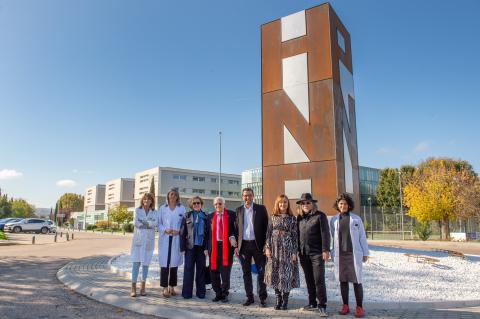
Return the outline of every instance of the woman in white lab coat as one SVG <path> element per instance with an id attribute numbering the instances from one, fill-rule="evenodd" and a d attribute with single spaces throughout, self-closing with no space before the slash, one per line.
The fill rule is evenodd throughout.
<path id="1" fill-rule="evenodd" d="M 145 297 L 145 283 L 147 278 L 149 266 L 152 258 L 155 245 L 155 227 L 158 223 L 158 213 L 155 209 L 155 204 L 153 195 L 149 193 L 145 193 L 140 202 L 140 207 L 135 209 L 134 218 L 134 234 L 132 240 L 131 250 L 132 272 L 132 283 L 131 296 L 136 298 L 136 285 L 140 267 L 140 263 L 142 266 L 142 277 L 140 294 Z"/>
<path id="2" fill-rule="evenodd" d="M 343 304 L 338 314 L 345 315 L 349 313 L 348 299 L 349 282 L 353 282 L 356 302 L 356 308 L 354 314 L 356 318 L 364 316 L 363 304 L 363 289 L 362 285 L 363 279 L 363 262 L 368 261 L 369 250 L 365 232 L 361 218 L 357 215 L 352 213 L 355 204 L 349 194 L 344 193 L 339 196 L 334 203 L 334 207 L 339 213 L 331 219 L 330 226 L 331 236 L 333 240 L 333 248 L 332 257 L 334 261 L 336 278 L 340 281 L 340 286 Z"/>
<path id="3" fill-rule="evenodd" d="M 175 296 L 176 294 L 174 288 L 177 284 L 177 274 L 178 266 L 182 265 L 183 261 L 183 256 L 180 250 L 180 242 L 179 231 L 186 211 L 184 206 L 180 204 L 180 197 L 177 189 L 175 188 L 168 192 L 167 197 L 167 203 L 161 206 L 159 210 L 158 231 L 159 231 L 158 250 L 159 261 L 161 270 L 160 275 L 160 284 L 163 289 L 163 293 L 164 297 Z"/>

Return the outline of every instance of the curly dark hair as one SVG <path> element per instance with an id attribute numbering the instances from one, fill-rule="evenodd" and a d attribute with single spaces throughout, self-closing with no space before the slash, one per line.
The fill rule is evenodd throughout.
<path id="1" fill-rule="evenodd" d="M 350 195 L 347 193 L 343 193 L 337 197 L 333 206 L 333 208 L 339 211 L 338 207 L 338 203 L 342 200 L 345 200 L 347 203 L 349 207 L 349 211 L 353 211 L 354 207 L 354 202 Z"/>

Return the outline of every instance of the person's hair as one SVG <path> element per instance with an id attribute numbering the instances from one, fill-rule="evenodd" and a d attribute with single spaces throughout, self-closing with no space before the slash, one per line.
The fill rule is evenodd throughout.
<path id="1" fill-rule="evenodd" d="M 277 216 L 281 214 L 281 211 L 279 207 L 279 203 L 285 200 L 286 200 L 288 205 L 287 210 L 287 214 L 289 215 L 293 215 L 292 211 L 290 207 L 290 203 L 288 198 L 286 195 L 282 194 L 278 196 L 276 198 L 273 210 L 273 215 Z"/>
<path id="2" fill-rule="evenodd" d="M 223 197 L 217 196 L 219 197 L 215 197 L 213 201 L 213 205 L 214 204 L 217 202 L 223 202 L 221 203 L 225 204 L 225 199 Z"/>
<path id="3" fill-rule="evenodd" d="M 195 196 L 191 198 L 188 201 L 188 207 L 189 205 L 190 209 L 193 209 L 193 202 L 197 199 L 199 200 L 202 206 L 203 206 L 204 202 L 202 198 L 198 196 Z"/>
<path id="4" fill-rule="evenodd" d="M 169 196 L 172 192 L 173 193 L 176 195 L 176 204 L 178 205 L 180 202 L 180 196 L 178 190 L 178 188 L 173 188 L 167 193 L 166 200 L 167 205 L 169 205 Z"/>
<path id="5" fill-rule="evenodd" d="M 335 201 L 333 208 L 339 211 L 338 204 L 341 200 L 345 200 L 347 203 L 349 207 L 349 211 L 353 211 L 354 207 L 354 202 L 350 195 L 348 193 L 344 193 L 340 195 L 339 195 Z"/>
<path id="6" fill-rule="evenodd" d="M 143 200 L 146 199 L 150 199 L 152 202 L 150 206 L 150 209 L 154 210 L 155 208 L 155 201 L 154 196 L 150 193 L 145 193 L 142 197 L 140 201 L 140 203 L 139 208 L 143 208 Z"/>
<path id="7" fill-rule="evenodd" d="M 248 187 L 246 187 L 242 189 L 242 196 L 243 194 L 243 193 L 247 191 L 247 192 L 251 192 L 254 197 L 254 192 L 252 188 Z"/>

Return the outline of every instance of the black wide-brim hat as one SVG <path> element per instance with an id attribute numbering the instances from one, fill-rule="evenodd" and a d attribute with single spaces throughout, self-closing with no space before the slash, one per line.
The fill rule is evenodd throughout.
<path id="1" fill-rule="evenodd" d="M 304 193 L 300 196 L 302 197 L 296 202 L 296 204 L 300 204 L 304 201 L 309 201 L 315 203 L 318 201 L 314 199 L 313 199 L 312 195 L 309 193 Z"/>

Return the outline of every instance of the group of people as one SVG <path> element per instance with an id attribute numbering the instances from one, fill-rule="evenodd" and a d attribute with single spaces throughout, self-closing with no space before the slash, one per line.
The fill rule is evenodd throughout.
<path id="1" fill-rule="evenodd" d="M 203 209 L 204 201 L 198 195 L 189 200 L 190 211 L 186 212 L 185 206 L 180 204 L 180 196 L 176 189 L 169 190 L 166 203 L 155 210 L 155 198 L 149 192 L 143 195 L 140 207 L 136 208 L 134 218 L 135 229 L 131 247 L 132 269 L 132 297 L 137 297 L 137 279 L 142 265 L 140 296 L 146 295 L 145 284 L 155 245 L 155 227 L 159 231 L 158 256 L 160 267 L 160 283 L 164 297 L 176 296 L 178 266 L 184 262 L 182 296 L 187 299 L 192 298 L 194 281 L 196 297 L 205 299 L 207 283 L 211 283 L 215 296 L 212 302 L 228 302 L 231 271 L 235 255 L 239 260 L 242 267 L 246 298 L 243 305 L 248 306 L 255 303 L 252 279 L 252 258 L 256 267 L 257 277 L 257 294 L 261 307 L 267 307 L 267 285 L 275 290 L 276 302 L 274 308 L 278 310 L 287 310 L 289 294 L 292 289 L 300 287 L 299 263 L 304 271 L 309 303 L 303 309 L 309 311 L 319 311 L 321 317 L 327 317 L 326 307 L 327 301 L 325 278 L 325 263 L 332 257 L 335 267 L 335 276 L 339 282 L 343 304 L 338 313 L 345 315 L 349 313 L 349 282 L 353 283 L 356 302 L 355 317 L 363 317 L 362 263 L 367 261 L 369 253 L 365 232 L 361 218 L 353 213 L 354 203 L 349 194 L 340 194 L 333 205 L 338 212 L 329 222 L 326 215 L 317 208 L 317 202 L 310 193 L 303 194 L 297 202 L 298 207 L 297 216 L 293 214 L 288 197 L 282 194 L 276 198 L 272 213 L 270 217 L 265 206 L 254 203 L 254 191 L 250 188 L 244 188 L 241 193 L 244 204 L 233 211 L 226 209 L 224 197 L 216 197 L 213 202 L 215 210 L 208 215 Z"/>

